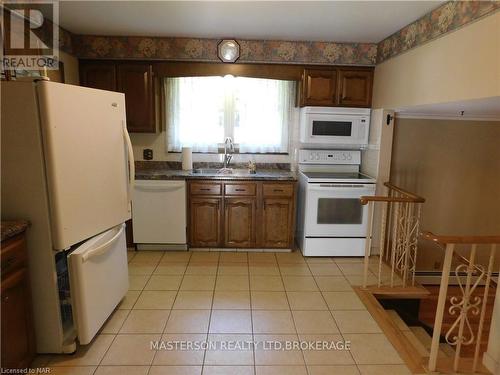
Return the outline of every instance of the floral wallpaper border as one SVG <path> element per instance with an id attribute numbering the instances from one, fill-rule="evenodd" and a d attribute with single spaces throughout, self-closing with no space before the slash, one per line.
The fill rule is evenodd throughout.
<path id="1" fill-rule="evenodd" d="M 500 1 L 475 1 L 450 1 L 445 3 L 378 43 L 347 43 L 300 41 L 252 40 L 238 40 L 241 55 L 238 62 L 247 63 L 323 64 L 328 65 L 375 65 L 441 36 L 488 15 L 500 10 Z M 142 59 L 180 61 L 218 62 L 217 54 L 218 39 L 161 37 L 109 36 L 76 35 L 60 27 L 59 32 L 59 49 L 80 58 L 99 59 Z M 50 21 L 46 26 L 52 26 Z M 43 28 L 39 33 L 44 34 Z"/>
<path id="2" fill-rule="evenodd" d="M 378 43 L 377 63 L 379 63 L 432 40 L 442 36 L 467 24 L 494 12 L 500 9 L 500 1 L 450 1 L 442 5 Z"/>
<path id="3" fill-rule="evenodd" d="M 217 54 L 217 45 L 220 39 L 151 37 L 90 36 L 86 35 L 78 35 L 74 40 L 74 46 L 78 57 L 99 59 L 114 58 L 127 58 L 142 59 L 203 61 L 214 62 L 219 61 Z M 371 65 L 376 64 L 377 46 L 373 43 L 348 43 L 254 40 L 239 40 L 240 48 L 240 57 L 238 62 L 253 63 L 323 64 L 348 64 Z"/>

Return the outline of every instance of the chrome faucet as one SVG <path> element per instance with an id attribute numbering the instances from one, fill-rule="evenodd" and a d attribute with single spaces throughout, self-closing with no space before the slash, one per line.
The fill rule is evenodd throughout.
<path id="1" fill-rule="evenodd" d="M 232 154 L 234 151 L 234 144 L 231 138 L 232 137 L 226 137 L 224 144 L 224 155 L 223 168 L 228 168 L 230 162 L 232 158 Z M 230 153 L 228 153 L 228 148 L 229 150 Z"/>

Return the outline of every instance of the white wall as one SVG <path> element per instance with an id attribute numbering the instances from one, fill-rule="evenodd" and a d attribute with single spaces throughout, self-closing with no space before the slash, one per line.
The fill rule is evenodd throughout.
<path id="1" fill-rule="evenodd" d="M 500 96 L 500 11 L 444 36 L 386 61 L 376 66 L 375 72 L 373 96 L 373 108 L 397 109 L 397 107 L 458 101 L 496 96 Z"/>

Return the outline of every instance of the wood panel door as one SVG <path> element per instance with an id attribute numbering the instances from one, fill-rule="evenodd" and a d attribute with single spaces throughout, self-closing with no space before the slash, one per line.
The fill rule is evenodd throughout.
<path id="1" fill-rule="evenodd" d="M 155 133 L 156 129 L 154 102 L 155 101 L 153 83 L 153 73 L 151 64 L 135 63 L 137 64 L 119 64 L 117 72 L 117 89 L 125 94 L 127 123 L 127 129 L 131 132 Z"/>
<path id="2" fill-rule="evenodd" d="M 293 236 L 293 203 L 292 199 L 278 198 L 264 198 L 262 213 L 262 247 L 281 248 L 286 248 L 290 247 Z"/>
<path id="3" fill-rule="evenodd" d="M 116 68 L 114 64 L 110 63 L 81 63 L 80 68 L 80 84 L 83 86 L 105 90 L 112 91 L 117 91 L 116 78 Z"/>
<path id="4" fill-rule="evenodd" d="M 302 83 L 303 87 L 302 100 L 302 106 L 308 105 L 317 106 L 332 106 L 336 104 L 337 75 L 337 71 L 331 70 L 305 69 Z"/>
<path id="5" fill-rule="evenodd" d="M 2 368 L 28 368 L 35 355 L 35 348 L 32 322 L 31 299 L 27 268 L 21 268 L 16 271 L 11 273 L 2 281 L 1 290 L 1 344 L 1 364 Z"/>
<path id="6" fill-rule="evenodd" d="M 372 91 L 373 71 L 356 70 L 347 70 L 341 69 L 339 72 L 339 105 L 344 106 L 348 106 L 371 107 L 371 102 Z"/>
<path id="7" fill-rule="evenodd" d="M 190 245 L 193 247 L 217 247 L 221 246 L 221 224 L 222 202 L 222 198 L 190 197 L 190 210 L 189 215 L 190 224 L 189 228 L 190 234 Z"/>
<path id="8" fill-rule="evenodd" d="M 247 197 L 243 198 L 226 198 L 224 202 L 225 206 L 225 234 L 224 247 L 254 247 L 256 243 L 256 228 L 255 224 L 256 218 L 256 198 L 252 197 Z"/>

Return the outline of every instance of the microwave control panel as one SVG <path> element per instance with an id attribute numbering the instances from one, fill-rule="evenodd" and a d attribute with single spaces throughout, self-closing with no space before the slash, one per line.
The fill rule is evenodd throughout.
<path id="1" fill-rule="evenodd" d="M 315 149 L 307 150 L 303 149 L 299 151 L 299 163 L 312 164 L 360 164 L 361 160 L 361 152 L 357 150 L 313 150 Z"/>

